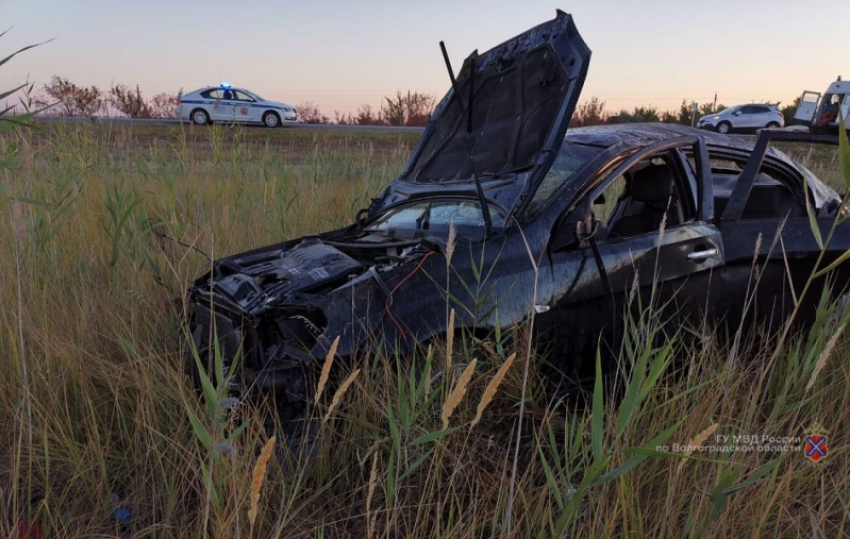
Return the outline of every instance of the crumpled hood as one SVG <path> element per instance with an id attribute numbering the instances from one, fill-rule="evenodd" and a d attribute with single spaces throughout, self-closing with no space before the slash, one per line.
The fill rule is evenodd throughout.
<path id="1" fill-rule="evenodd" d="M 519 35 L 479 55 L 476 50 L 464 62 L 454 86 L 437 106 L 405 171 L 384 193 L 378 208 L 412 197 L 438 191 L 442 194 L 474 191 L 476 174 L 482 183 L 488 198 L 511 210 L 523 192 L 531 192 L 543 178 L 558 151 L 584 82 L 591 53 L 579 34 L 570 15 L 558 10 L 556 18 Z"/>

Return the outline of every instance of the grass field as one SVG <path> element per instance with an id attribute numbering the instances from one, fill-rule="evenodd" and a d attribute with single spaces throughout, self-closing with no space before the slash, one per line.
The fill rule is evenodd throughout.
<path id="1" fill-rule="evenodd" d="M 193 391 L 180 366 L 182 297 L 189 283 L 210 266 L 207 258 L 150 233 L 152 227 L 216 257 L 344 225 L 402 169 L 419 135 L 296 130 L 65 125 L 59 124 L 0 137 L 0 154 L 14 152 L 22 158 L 16 169 L 0 172 L 0 432 L 0 537 L 22 537 L 40 527 L 46 537 L 785 537 L 838 537 L 850 534 L 850 464 L 847 459 L 850 424 L 850 378 L 842 319 L 831 322 L 828 304 L 812 331 L 777 348 L 773 342 L 758 350 L 733 347 L 710 336 L 698 349 L 676 339 L 660 349 L 649 345 L 662 324 L 651 316 L 634 322 L 630 352 L 622 359 L 630 372 L 623 399 L 603 399 L 600 391 L 587 403 L 553 402 L 543 388 L 536 359 L 526 355 L 520 327 L 517 349 L 478 357 L 477 366 L 457 352 L 454 361 L 467 367 L 465 375 L 444 376 L 434 389 L 396 369 L 391 358 L 371 357 L 342 369 L 352 382 L 334 389 L 333 403 L 318 410 L 319 440 L 310 458 L 299 461 L 270 444 L 258 411 L 243 403 L 237 415 L 221 411 L 227 400 L 204 401 Z M 836 187 L 841 186 L 837 153 L 797 146 L 787 149 Z M 794 445 L 817 422 L 829 436 L 829 457 L 816 465 L 800 452 L 759 446 Z M 732 436 L 775 437 L 748 450 L 686 453 L 678 446 L 750 446 Z M 661 374 L 671 363 L 681 366 L 676 377 Z"/>

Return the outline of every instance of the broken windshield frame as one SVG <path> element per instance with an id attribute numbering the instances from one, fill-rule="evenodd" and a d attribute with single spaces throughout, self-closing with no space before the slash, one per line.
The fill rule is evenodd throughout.
<path id="1" fill-rule="evenodd" d="M 485 236 L 486 222 L 480 201 L 476 198 L 468 197 L 430 197 L 405 202 L 388 208 L 364 227 L 364 232 L 379 233 L 401 238 L 448 234 L 450 227 L 454 226 L 458 234 L 469 237 Z M 504 229 L 507 211 L 496 203 L 489 202 L 488 207 L 493 229 Z"/>
<path id="2" fill-rule="evenodd" d="M 607 148 L 595 145 L 573 142 L 567 139 L 562 145 L 558 155 L 544 178 L 529 201 L 523 214 L 525 218 L 532 217 L 541 211 L 558 191 L 580 170 L 604 152 Z"/>

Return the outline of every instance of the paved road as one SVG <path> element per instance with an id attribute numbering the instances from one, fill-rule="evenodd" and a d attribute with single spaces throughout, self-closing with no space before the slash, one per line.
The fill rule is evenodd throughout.
<path id="1" fill-rule="evenodd" d="M 352 125 L 323 124 L 300 124 L 286 125 L 286 129 L 330 129 L 352 131 L 390 131 L 419 133 L 423 132 L 423 127 Z M 181 121 L 174 119 L 135 119 L 124 117 L 97 117 L 93 120 L 98 123 L 105 124 L 171 125 L 179 125 Z M 37 116 L 35 121 L 48 122 L 62 121 L 72 123 L 92 122 L 91 118 L 79 117 Z M 752 134 L 732 134 L 739 137 L 748 137 L 755 141 L 756 136 Z M 251 128 L 264 129 L 262 125 L 250 125 Z M 185 122 L 188 126 L 191 122 Z"/>
<path id="2" fill-rule="evenodd" d="M 61 121 L 73 123 L 90 122 L 94 121 L 101 124 L 128 124 L 151 125 L 161 124 L 164 125 L 179 125 L 181 121 L 174 119 L 135 119 L 123 117 L 98 117 L 93 120 L 88 118 L 80 117 L 68 117 L 38 116 L 35 121 L 46 122 L 54 122 Z M 348 130 L 353 131 L 392 131 L 421 133 L 423 128 L 417 127 L 377 126 L 355 125 L 320 124 L 296 124 L 284 126 L 285 128 L 302 129 L 302 128 Z M 248 126 L 252 127 L 262 128 L 262 126 Z"/>

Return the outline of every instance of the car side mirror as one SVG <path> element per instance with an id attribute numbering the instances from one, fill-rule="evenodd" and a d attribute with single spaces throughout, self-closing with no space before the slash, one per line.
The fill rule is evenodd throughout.
<path id="1" fill-rule="evenodd" d="M 585 204 L 576 208 L 560 223 L 553 239 L 552 246 L 552 251 L 559 251 L 575 247 L 579 247 L 593 236 L 597 232 L 599 221 L 595 221 L 589 206 Z"/>
<path id="2" fill-rule="evenodd" d="M 733 116 L 740 116 L 742 113 L 739 111 L 737 111 L 733 113 Z"/>

